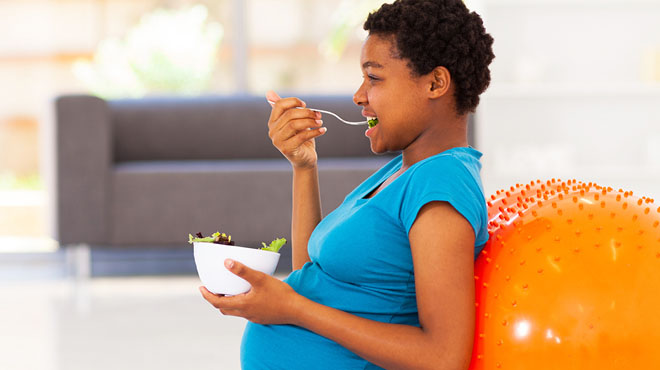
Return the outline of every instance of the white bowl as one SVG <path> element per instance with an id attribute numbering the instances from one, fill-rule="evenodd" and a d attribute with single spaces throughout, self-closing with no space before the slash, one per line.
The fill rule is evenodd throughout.
<path id="1" fill-rule="evenodd" d="M 258 249 L 237 246 L 233 246 L 204 242 L 194 242 L 193 244 L 195 261 L 199 277 L 205 287 L 214 294 L 234 295 L 247 292 L 252 286 L 245 280 L 232 273 L 225 267 L 224 262 L 227 258 L 240 262 L 253 269 L 272 275 L 276 268 L 280 257 L 280 253 Z"/>

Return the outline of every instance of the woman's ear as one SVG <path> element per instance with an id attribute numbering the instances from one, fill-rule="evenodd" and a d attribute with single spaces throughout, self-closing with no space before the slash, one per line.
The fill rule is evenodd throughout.
<path id="1" fill-rule="evenodd" d="M 445 67 L 439 66 L 429 73 L 430 81 L 430 86 L 429 90 L 430 98 L 438 98 L 443 96 L 448 92 L 451 81 L 451 77 L 449 71 Z"/>

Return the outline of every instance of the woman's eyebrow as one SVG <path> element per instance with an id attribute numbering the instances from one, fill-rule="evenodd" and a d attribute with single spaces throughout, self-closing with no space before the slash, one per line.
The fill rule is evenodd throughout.
<path id="1" fill-rule="evenodd" d="M 383 65 L 380 64 L 376 62 L 372 61 L 368 61 L 364 63 L 363 62 L 362 68 L 365 69 L 369 67 L 376 68 L 383 68 Z"/>

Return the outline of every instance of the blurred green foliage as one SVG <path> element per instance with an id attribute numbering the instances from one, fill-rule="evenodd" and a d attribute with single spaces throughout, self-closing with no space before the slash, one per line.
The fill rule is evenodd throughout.
<path id="1" fill-rule="evenodd" d="M 77 61 L 73 67 L 74 74 L 92 93 L 104 98 L 139 97 L 152 93 L 198 94 L 207 87 L 215 67 L 219 45 L 223 35 L 223 28 L 220 23 L 208 21 L 208 9 L 200 4 L 177 10 L 158 9 L 143 16 L 138 24 L 127 32 L 125 38 L 108 38 L 99 44 L 92 61 Z"/>
<path id="2" fill-rule="evenodd" d="M 10 172 L 0 172 L 0 190 L 43 190 L 44 186 L 42 178 L 38 173 L 30 174 L 28 175 L 18 176 Z"/>

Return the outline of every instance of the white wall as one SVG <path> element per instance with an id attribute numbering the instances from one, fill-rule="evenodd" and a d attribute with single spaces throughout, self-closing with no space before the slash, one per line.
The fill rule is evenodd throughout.
<path id="1" fill-rule="evenodd" d="M 484 2 L 484 15 L 487 29 L 495 38 L 491 88 L 483 95 L 478 112 L 477 140 L 479 149 L 484 152 L 484 184 L 487 193 L 519 183 L 548 178 L 576 179 L 635 191 L 636 195 L 660 196 L 660 59 L 660 1 L 591 0 L 561 1 L 490 0 Z"/>
<path id="2" fill-rule="evenodd" d="M 482 14 L 487 29 L 495 38 L 491 88 L 483 95 L 478 112 L 477 136 L 479 149 L 484 152 L 484 179 L 487 194 L 514 183 L 549 177 L 576 178 L 634 190 L 651 195 L 660 193 L 660 114 L 656 102 L 660 101 L 660 0 L 470 0 L 468 5 Z M 33 116 L 44 125 L 52 98 L 57 94 L 84 91 L 71 72 L 72 55 L 89 55 L 99 40 L 110 35 L 119 36 L 158 1 L 25 0 L 0 2 L 0 23 L 7 27 L 0 40 L 0 79 L 5 87 L 0 100 L 0 120 L 14 116 Z M 250 44 L 247 66 L 250 91 L 258 93 L 277 86 L 298 92 L 352 93 L 360 82 L 359 62 L 359 40 L 354 36 L 341 59 L 333 61 L 321 58 L 317 45 L 332 28 L 334 12 L 343 2 L 339 0 L 316 1 L 298 0 L 280 1 L 276 7 L 268 0 L 249 0 L 246 5 L 248 11 L 247 34 Z M 217 0 L 209 9 L 223 24 L 227 32 L 212 90 L 219 93 L 231 93 L 233 84 L 230 42 L 232 35 L 231 1 Z"/>

